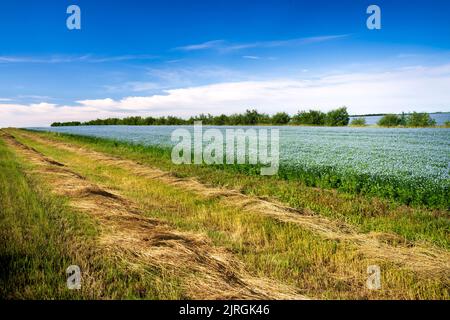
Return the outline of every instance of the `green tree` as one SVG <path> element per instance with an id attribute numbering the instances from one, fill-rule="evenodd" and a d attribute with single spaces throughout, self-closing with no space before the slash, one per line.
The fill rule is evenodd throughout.
<path id="1" fill-rule="evenodd" d="M 401 125 L 402 119 L 401 117 L 395 114 L 386 114 L 378 121 L 378 125 L 380 126 L 387 127 L 392 127 Z"/>
<path id="2" fill-rule="evenodd" d="M 166 124 L 169 125 L 180 125 L 184 124 L 184 123 L 183 119 L 176 117 L 172 116 L 168 116 L 167 119 Z"/>
<path id="3" fill-rule="evenodd" d="M 292 121 L 293 124 L 299 125 L 303 125 L 307 124 L 306 121 L 306 111 L 298 111 L 298 113 L 293 116 L 291 121 Z"/>
<path id="4" fill-rule="evenodd" d="M 431 117 L 428 113 L 421 113 L 413 112 L 413 113 L 407 116 L 406 119 L 406 126 L 411 127 L 428 127 L 435 126 L 437 122 L 433 119 Z"/>
<path id="5" fill-rule="evenodd" d="M 246 110 L 246 112 L 244 116 L 244 124 L 249 125 L 255 125 L 258 123 L 259 113 L 254 109 L 250 110 Z"/>
<path id="6" fill-rule="evenodd" d="M 406 126 L 407 124 L 407 116 L 403 111 L 402 114 L 400 116 L 400 120 L 399 125 L 402 126 Z"/>
<path id="7" fill-rule="evenodd" d="M 326 115 L 325 124 L 329 126 L 347 126 L 349 122 L 349 115 L 345 106 L 344 107 L 329 111 Z"/>
<path id="8" fill-rule="evenodd" d="M 226 125 L 228 121 L 228 117 L 224 114 L 221 114 L 221 115 L 214 117 L 213 124 L 216 125 Z"/>
<path id="9" fill-rule="evenodd" d="M 295 115 L 292 118 L 292 123 L 296 124 L 305 125 L 325 125 L 325 120 L 326 116 L 323 112 L 315 110 L 311 110 L 307 111 L 300 111 Z"/>
<path id="10" fill-rule="evenodd" d="M 271 121 L 272 124 L 283 125 L 289 123 L 290 119 L 290 117 L 287 113 L 283 112 L 278 112 L 272 116 Z"/>
<path id="11" fill-rule="evenodd" d="M 146 117 L 144 120 L 145 125 L 151 125 L 155 124 L 156 119 L 152 117 Z"/>
<path id="12" fill-rule="evenodd" d="M 357 117 L 359 118 L 353 118 L 350 124 L 352 126 L 366 126 L 366 119 L 362 117 Z"/>
<path id="13" fill-rule="evenodd" d="M 320 111 L 314 110 L 310 110 L 309 113 L 309 120 L 311 125 L 325 125 L 326 119 L 326 114 Z"/>
<path id="14" fill-rule="evenodd" d="M 258 119 L 257 123 L 260 124 L 270 124 L 272 123 L 272 119 L 271 118 L 268 114 L 262 113 L 258 113 Z"/>

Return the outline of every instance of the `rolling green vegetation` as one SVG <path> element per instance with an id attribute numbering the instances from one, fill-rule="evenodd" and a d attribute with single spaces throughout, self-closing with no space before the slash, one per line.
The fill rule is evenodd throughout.
<path id="1" fill-rule="evenodd" d="M 216 166 L 176 165 L 172 163 L 170 156 L 171 150 L 159 147 L 142 145 L 100 138 L 46 132 L 48 133 L 35 133 L 52 139 L 68 142 L 72 144 L 85 146 L 99 151 L 134 160 L 172 172 L 181 177 L 197 177 L 200 181 L 215 185 L 235 188 L 247 194 L 270 198 L 284 202 L 295 208 L 308 208 L 316 212 L 335 219 L 340 219 L 357 226 L 364 232 L 375 231 L 396 233 L 408 240 L 426 240 L 446 248 L 450 248 L 448 209 L 447 205 L 441 209 L 428 209 L 418 204 L 416 208 L 403 206 L 400 202 L 362 196 L 355 193 L 363 191 L 374 192 L 378 190 L 388 193 L 395 189 L 395 185 L 390 188 L 381 187 L 379 183 L 374 183 L 368 176 L 366 180 L 360 180 L 361 177 L 348 178 L 342 190 L 349 192 L 337 193 L 333 190 L 318 189 L 310 186 L 316 186 L 315 179 L 321 179 L 320 186 L 336 187 L 339 180 L 333 180 L 333 175 L 325 173 L 302 172 L 281 168 L 279 176 L 267 177 L 260 176 L 257 167 L 248 165 Z M 374 186 L 375 190 L 362 190 L 354 188 L 363 185 Z M 438 199 L 448 204 L 448 199 L 442 195 Z"/>
<path id="2" fill-rule="evenodd" d="M 391 114 L 384 115 L 379 121 L 378 124 L 379 126 L 388 127 L 395 127 L 399 126 L 410 127 L 431 127 L 436 126 L 436 121 L 430 117 L 429 113 L 421 113 L 413 112 L 413 113 L 406 115 L 403 112 L 401 115 Z"/>
<path id="3" fill-rule="evenodd" d="M 65 126 L 96 125 L 187 125 L 192 124 L 196 121 L 202 121 L 202 125 L 284 125 L 288 124 L 301 125 L 316 125 L 343 126 L 347 125 L 349 121 L 349 116 L 345 107 L 328 112 L 326 114 L 319 111 L 302 111 L 292 117 L 284 112 L 279 112 L 271 116 L 267 114 L 260 113 L 256 110 L 248 110 L 243 114 L 222 115 L 216 116 L 203 114 L 190 118 L 186 120 L 181 118 L 172 116 L 155 118 L 151 117 L 143 118 L 139 116 L 120 119 L 116 118 L 100 119 L 84 122 L 80 122 L 74 121 L 61 123 L 57 122 L 51 124 L 52 127 Z"/>

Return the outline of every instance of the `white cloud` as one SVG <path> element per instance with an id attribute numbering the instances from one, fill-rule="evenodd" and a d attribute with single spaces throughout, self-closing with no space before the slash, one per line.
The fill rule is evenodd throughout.
<path id="1" fill-rule="evenodd" d="M 169 88 L 191 86 L 197 82 L 207 82 L 236 81 L 244 77 L 241 72 L 220 66 L 201 66 L 199 67 L 166 68 L 148 68 L 147 71 L 148 76 L 155 82 L 159 83 L 161 88 Z"/>
<path id="2" fill-rule="evenodd" d="M 258 60 L 262 58 L 258 56 L 246 55 L 244 56 L 242 56 L 242 58 L 247 59 L 254 60 Z"/>
<path id="3" fill-rule="evenodd" d="M 155 82 L 148 82 L 134 81 L 132 82 L 126 82 L 122 84 L 116 85 L 106 85 L 102 87 L 106 89 L 106 91 L 115 93 L 120 92 L 142 92 L 154 90 L 159 89 L 161 89 L 161 85 Z"/>
<path id="4" fill-rule="evenodd" d="M 24 99 L 41 100 L 39 101 L 46 100 L 53 100 L 54 98 L 49 96 L 39 95 L 19 95 L 18 94 L 17 99 Z"/>
<path id="5" fill-rule="evenodd" d="M 90 107 L 98 109 L 108 109 L 113 107 L 117 104 L 116 103 L 113 99 L 109 98 L 105 98 L 107 99 L 99 99 L 87 100 L 83 100 L 75 101 L 78 103 L 82 105 L 83 106 Z"/>
<path id="6" fill-rule="evenodd" d="M 131 55 L 109 56 L 96 56 L 87 54 L 85 55 L 63 55 L 41 56 L 0 56 L 0 63 L 26 63 L 47 64 L 70 63 L 78 62 L 95 63 L 117 62 L 121 61 L 140 60 L 149 60 L 157 58 L 151 55 Z"/>
<path id="7" fill-rule="evenodd" d="M 193 44 L 179 47 L 175 48 L 175 50 L 188 51 L 192 51 L 203 50 L 208 49 L 215 48 L 225 43 L 225 41 L 223 40 L 213 40 L 198 44 Z"/>
<path id="8" fill-rule="evenodd" d="M 411 111 L 450 111 L 450 64 L 435 67 L 417 66 L 393 70 L 389 72 L 369 73 L 361 72 L 326 76 L 315 79 L 274 79 L 263 81 L 244 81 L 228 82 L 166 90 L 161 94 L 146 96 L 131 96 L 116 100 L 110 98 L 82 100 L 71 106 L 61 106 L 49 103 L 25 105 L 15 104 L 0 104 L 0 126 L 24 126 L 47 125 L 54 121 L 87 120 L 103 117 L 121 117 L 129 115 L 176 115 L 185 117 L 203 112 L 208 112 L 214 114 L 240 112 L 251 107 L 263 112 L 273 113 L 282 110 L 293 114 L 300 109 L 317 108 L 325 111 L 345 104 L 353 114 Z"/>
<path id="9" fill-rule="evenodd" d="M 350 35 L 344 34 L 340 35 L 334 35 L 320 36 L 301 38 L 297 38 L 285 40 L 264 41 L 258 42 L 238 44 L 231 44 L 220 49 L 223 51 L 232 51 L 253 48 L 270 48 L 288 46 L 297 46 L 309 44 L 316 43 L 324 42 L 348 37 Z"/>
<path id="10" fill-rule="evenodd" d="M 301 38 L 298 38 L 283 40 L 263 41 L 246 43 L 230 43 L 224 40 L 213 40 L 198 44 L 193 44 L 175 48 L 175 50 L 188 51 L 194 51 L 212 49 L 218 50 L 222 52 L 227 52 L 247 49 L 254 48 L 270 48 L 286 46 L 306 45 L 307 44 L 324 42 L 339 39 L 345 38 L 349 36 L 348 34 L 342 34 L 338 35 L 333 35 L 317 36 Z"/>

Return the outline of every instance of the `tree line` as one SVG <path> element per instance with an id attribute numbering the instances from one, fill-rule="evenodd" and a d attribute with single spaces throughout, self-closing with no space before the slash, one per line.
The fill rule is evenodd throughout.
<path id="1" fill-rule="evenodd" d="M 378 120 L 377 125 L 383 127 L 436 127 L 436 121 L 431 118 L 430 114 L 424 113 L 413 112 L 409 114 L 404 113 L 400 114 L 385 114 Z M 366 126 L 366 118 L 357 116 L 353 118 L 350 124 L 352 126 Z M 443 126 L 446 127 L 450 127 L 450 121 L 446 121 Z"/>
<path id="2" fill-rule="evenodd" d="M 377 123 L 379 126 L 388 127 L 404 126 L 405 127 L 431 127 L 436 126 L 436 121 L 427 113 L 420 113 L 414 112 L 410 114 L 403 113 L 399 115 L 395 114 L 387 114 L 382 117 Z"/>
<path id="3" fill-rule="evenodd" d="M 291 116 L 285 112 L 279 112 L 272 115 L 261 113 L 254 109 L 248 110 L 244 113 L 237 113 L 229 115 L 222 114 L 217 116 L 209 114 L 203 114 L 185 119 L 173 116 L 161 117 L 142 117 L 138 116 L 122 118 L 123 119 L 116 118 L 98 119 L 85 122 L 72 121 L 70 122 L 55 122 L 51 124 L 52 127 L 67 126 L 96 125 L 190 125 L 197 121 L 202 121 L 203 125 L 285 125 L 289 124 L 296 125 L 311 125 L 334 126 L 344 126 L 348 125 L 350 117 L 345 106 L 325 113 L 320 111 L 313 110 L 305 111 L 300 111 L 296 114 Z"/>

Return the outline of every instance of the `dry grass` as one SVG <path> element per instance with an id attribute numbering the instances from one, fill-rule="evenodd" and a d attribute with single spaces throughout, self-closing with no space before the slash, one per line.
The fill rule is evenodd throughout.
<path id="1" fill-rule="evenodd" d="M 6 146 L 0 132 L 0 276 L 0 298 L 5 299 L 116 299 L 130 298 L 165 299 L 179 299 L 185 297 L 175 277 L 169 273 L 159 270 L 147 270 L 143 272 L 131 270 L 121 261 L 105 254 L 104 250 L 95 244 L 99 233 L 98 223 L 88 215 L 71 210 L 67 205 L 65 197 L 52 195 L 40 176 L 31 172 L 36 166 L 14 153 L 12 149 Z M 80 266 L 82 273 L 82 290 L 67 290 L 65 269 L 72 264 Z"/>
<path id="2" fill-rule="evenodd" d="M 244 269 L 241 263 L 233 258 L 227 251 L 211 246 L 208 239 L 196 234 L 175 231 L 161 221 L 143 216 L 135 204 L 119 195 L 90 182 L 58 162 L 50 159 L 37 151 L 20 143 L 11 136 L 4 135 L 6 142 L 35 166 L 34 173 L 40 175 L 57 195 L 69 197 L 71 206 L 77 211 L 90 214 L 98 220 L 101 231 L 98 242 L 104 252 L 108 253 L 116 259 L 124 261 L 131 269 L 143 271 L 148 268 L 154 268 L 171 271 L 181 278 L 188 297 L 196 299 L 258 299 L 305 299 L 294 288 L 259 277 L 252 277 Z"/>

